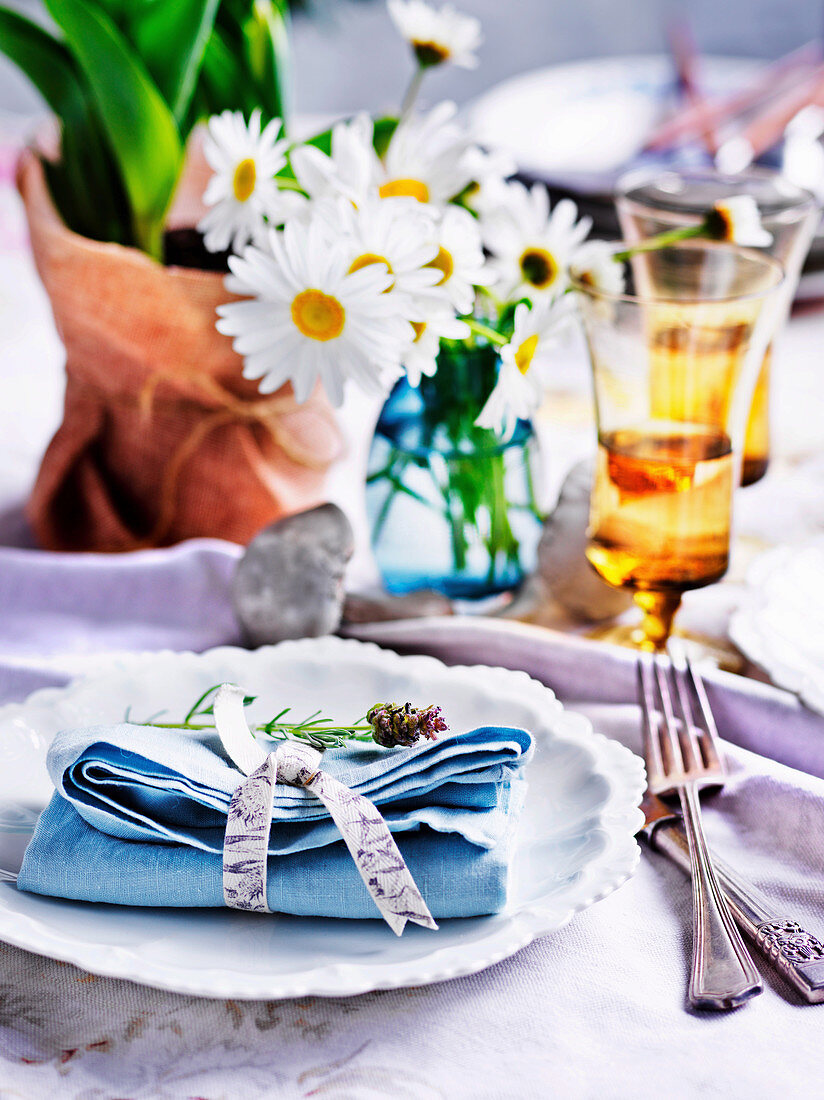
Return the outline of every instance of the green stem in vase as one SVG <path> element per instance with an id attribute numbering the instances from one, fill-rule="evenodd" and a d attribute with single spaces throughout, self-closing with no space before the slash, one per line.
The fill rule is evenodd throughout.
<path id="1" fill-rule="evenodd" d="M 467 317 L 463 319 L 474 334 L 479 335 L 483 337 L 496 346 L 503 346 L 508 342 L 506 337 L 488 325 L 473 318 Z"/>
<path id="2" fill-rule="evenodd" d="M 391 567 L 386 572 L 389 584 L 408 584 L 407 562 L 398 571 L 398 583 L 392 574 L 391 559 L 397 552 L 387 534 L 397 519 L 425 533 L 429 520 L 419 509 L 407 510 L 398 503 L 398 517 L 391 507 L 408 483 L 418 491 L 431 516 L 442 516 L 441 524 L 432 528 L 434 572 L 421 571 L 421 583 L 439 583 L 447 593 L 477 592 L 507 584 L 520 570 L 519 523 L 528 531 L 535 519 L 541 520 L 528 461 L 529 432 L 521 425 L 514 439 L 502 441 L 494 431 L 478 427 L 475 420 L 497 382 L 500 366 L 500 346 L 507 342 L 496 321 L 471 319 L 470 326 L 477 340 L 442 341 L 436 375 L 423 377 L 417 390 L 401 389 L 387 407 L 383 426 L 379 428 L 380 446 L 375 452 L 376 469 L 367 477 L 374 502 L 372 533 L 379 557 L 385 553 Z M 515 462 L 514 478 L 509 477 L 510 463 Z M 507 493 L 517 494 L 511 502 Z"/>
<path id="3" fill-rule="evenodd" d="M 404 483 L 403 479 L 406 471 L 412 463 L 411 456 L 405 454 L 396 447 L 392 447 L 389 460 L 381 470 L 367 476 L 367 485 L 386 482 L 390 488 L 383 501 L 372 527 L 372 538 L 374 542 L 379 538 L 396 498 L 399 494 L 407 496 L 428 508 L 435 507 L 431 502 Z"/>
<path id="4" fill-rule="evenodd" d="M 490 561 L 488 579 L 491 584 L 494 580 L 499 555 L 503 554 L 508 562 L 517 561 L 519 546 L 511 527 L 508 514 L 509 508 L 506 496 L 504 458 L 503 452 L 491 455 L 489 460 L 490 472 L 489 484 L 490 492 L 489 510 L 490 514 L 490 533 L 487 544 Z"/>
<path id="5" fill-rule="evenodd" d="M 538 504 L 533 471 L 529 451 L 529 441 L 527 441 L 524 447 L 524 462 L 528 501 L 528 509 L 542 524 L 546 517 L 543 511 Z"/>
<path id="6" fill-rule="evenodd" d="M 636 255 L 660 250 L 688 239 L 708 236 L 708 224 L 706 220 L 697 226 L 686 227 L 670 230 L 644 240 L 626 249 L 612 254 L 615 261 L 622 262 L 628 260 Z"/>
<path id="7" fill-rule="evenodd" d="M 442 482 L 433 474 L 439 485 L 444 502 L 445 513 L 449 523 L 453 565 L 454 570 L 461 573 L 467 566 L 468 542 L 465 534 L 467 521 L 464 498 L 458 486 L 456 475 L 452 469 L 451 462 L 447 458 L 446 465 L 445 478 Z"/>

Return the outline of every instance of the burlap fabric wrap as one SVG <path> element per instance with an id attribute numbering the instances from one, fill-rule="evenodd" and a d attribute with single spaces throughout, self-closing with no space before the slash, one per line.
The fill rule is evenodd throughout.
<path id="1" fill-rule="evenodd" d="M 162 266 L 134 249 L 92 241 L 67 230 L 51 202 L 39 158 L 27 151 L 18 165 L 18 186 L 26 208 L 36 266 L 51 301 L 55 320 L 66 349 L 67 386 L 63 421 L 45 455 L 26 512 L 39 542 L 46 549 L 116 551 L 171 544 L 192 537 L 218 537 L 244 543 L 271 520 L 321 502 L 325 471 L 341 451 L 341 436 L 328 403 L 319 390 L 302 407 L 295 402 L 290 385 L 267 397 L 241 375 L 241 360 L 215 328 L 216 306 L 229 299 L 220 274 Z"/>

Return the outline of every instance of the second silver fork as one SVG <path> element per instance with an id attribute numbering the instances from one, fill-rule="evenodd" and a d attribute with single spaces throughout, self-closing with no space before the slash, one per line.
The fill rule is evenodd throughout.
<path id="1" fill-rule="evenodd" d="M 676 664 L 658 656 L 638 661 L 639 698 L 643 714 L 644 753 L 646 759 L 649 789 L 656 794 L 678 792 L 690 854 L 693 892 L 693 951 L 688 996 L 693 1007 L 723 1010 L 737 1007 L 763 990 L 760 976 L 739 933 L 718 882 L 703 831 L 698 791 L 703 787 L 724 784 L 725 768 L 719 749 L 717 734 L 702 683 L 684 658 Z"/>

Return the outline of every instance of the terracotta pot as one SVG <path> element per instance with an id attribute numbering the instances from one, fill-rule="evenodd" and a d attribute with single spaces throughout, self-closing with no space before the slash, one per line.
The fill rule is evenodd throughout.
<path id="1" fill-rule="evenodd" d="M 26 512 L 41 545 L 48 549 L 116 551 L 171 544 L 192 537 L 217 537 L 244 543 L 271 520 L 322 502 L 325 472 L 342 450 L 341 436 L 331 409 L 319 390 L 303 406 L 296 404 L 290 385 L 265 398 L 241 373 L 241 360 L 215 328 L 216 306 L 229 299 L 220 274 L 160 265 L 135 249 L 89 240 L 68 230 L 53 206 L 38 157 L 26 151 L 18 166 L 18 186 L 26 208 L 36 266 L 51 300 L 55 320 L 66 349 L 67 385 L 63 420 L 44 457 Z"/>

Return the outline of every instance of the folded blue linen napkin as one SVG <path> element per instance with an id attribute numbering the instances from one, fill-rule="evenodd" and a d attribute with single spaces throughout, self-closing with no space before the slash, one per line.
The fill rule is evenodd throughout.
<path id="1" fill-rule="evenodd" d="M 18 878 L 18 888 L 44 894 L 131 905 L 222 906 L 222 846 L 230 796 L 244 777 L 226 758 L 217 736 L 124 725 L 67 731 L 57 736 L 46 761 L 57 791 L 40 819 Z M 532 737 L 523 730 L 488 727 L 405 748 L 383 749 L 361 742 L 325 752 L 322 769 L 379 806 L 434 917 L 465 916 L 498 911 L 505 903 L 512 842 L 525 791 L 522 770 L 531 753 Z M 268 899 L 270 908 L 281 912 L 319 916 L 380 917 L 325 807 L 307 790 L 279 784 L 276 788 L 269 848 Z"/>

